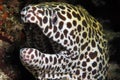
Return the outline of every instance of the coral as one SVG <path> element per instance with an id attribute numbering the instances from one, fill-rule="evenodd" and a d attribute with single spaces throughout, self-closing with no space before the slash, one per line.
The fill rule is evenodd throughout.
<path id="1" fill-rule="evenodd" d="M 110 63 L 110 66 L 108 72 L 108 80 L 119 80 L 120 78 L 119 74 L 120 76 L 120 68 L 118 64 L 116 63 L 112 63 L 114 62 Z"/>
<path id="2" fill-rule="evenodd" d="M 13 66 L 6 63 L 8 63 L 8 59 L 7 61 L 5 57 L 6 57 L 6 47 L 7 49 L 10 45 L 10 44 L 2 40 L 0 40 L 0 80 L 14 80 L 18 79 L 19 70 L 18 72 L 17 68 L 16 68 Z"/>
<path id="3" fill-rule="evenodd" d="M 8 2 L 8 6 L 14 10 L 14 11 L 18 12 L 20 3 L 18 0 L 9 0 Z"/>
<path id="4" fill-rule="evenodd" d="M 11 64 L 7 64 L 11 62 L 5 57 L 10 53 L 7 51 L 11 45 L 13 45 L 13 44 L 15 41 L 20 39 L 20 35 L 22 27 L 18 20 L 16 15 L 18 14 L 18 7 L 16 7 L 19 6 L 19 5 L 15 3 L 12 5 L 13 1 L 12 3 L 7 2 L 7 0 L 2 0 L 2 1 L 0 0 L 1 1 L 0 4 L 0 71 L 1 69 L 0 74 L 0 80 L 18 80 L 19 76 L 18 76 L 20 71 L 18 69 L 16 66 L 16 65 Z M 14 5 L 16 5 L 18 5 L 17 6 L 15 6 L 14 8 Z M 11 4 L 11 6 L 8 5 Z"/>
<path id="5" fill-rule="evenodd" d="M 12 79 L 8 77 L 5 73 L 0 70 L 0 80 L 12 80 Z"/>
<path id="6" fill-rule="evenodd" d="M 18 6 L 17 3 L 15 4 L 15 2 L 12 4 L 12 2 L 8 2 L 8 4 L 0 4 L 0 34 L 3 33 L 7 34 L 13 37 L 14 39 L 15 40 L 16 40 L 18 35 L 14 35 L 17 34 L 18 34 L 18 29 L 20 31 L 22 29 L 22 25 L 20 24 L 18 19 L 17 18 L 18 13 L 19 15 L 18 11 L 18 7 L 14 6 L 13 5 L 16 5 Z M 12 6 L 9 6 L 10 5 Z"/>
<path id="7" fill-rule="evenodd" d="M 11 65 L 8 65 L 5 60 L 5 55 L 6 55 L 5 51 L 6 50 L 1 47 L 0 50 L 0 80 L 16 80 L 18 77 L 19 72 L 18 74 L 19 71 L 13 68 L 16 68 Z"/>
<path id="8" fill-rule="evenodd" d="M 4 32 L 0 32 L 0 39 L 3 41 L 7 41 L 5 42 L 12 43 L 14 40 L 14 38 L 8 34 L 7 34 Z"/>

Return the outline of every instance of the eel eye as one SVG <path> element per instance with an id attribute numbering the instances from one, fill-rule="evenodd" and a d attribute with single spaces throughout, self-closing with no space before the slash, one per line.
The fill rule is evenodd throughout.
<path id="1" fill-rule="evenodd" d="M 53 23 L 54 25 L 57 21 L 57 17 L 56 15 L 53 19 Z"/>
<path id="2" fill-rule="evenodd" d="M 54 13 L 52 16 L 52 23 L 55 24 L 56 24 L 58 19 L 56 14 Z"/>

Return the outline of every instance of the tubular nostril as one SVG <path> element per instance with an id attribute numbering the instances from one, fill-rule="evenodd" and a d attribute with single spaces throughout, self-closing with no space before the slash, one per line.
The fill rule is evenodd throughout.
<path id="1" fill-rule="evenodd" d="M 22 51 L 25 49 L 23 48 L 21 49 L 19 50 Z"/>
<path id="2" fill-rule="evenodd" d="M 22 54 L 24 49 L 26 48 L 22 48 L 21 50 L 20 48 L 20 54 Z"/>

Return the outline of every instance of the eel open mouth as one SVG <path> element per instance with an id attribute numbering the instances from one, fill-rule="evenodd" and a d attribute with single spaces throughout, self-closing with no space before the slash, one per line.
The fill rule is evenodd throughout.
<path id="1" fill-rule="evenodd" d="M 25 30 L 24 28 L 25 36 L 26 36 L 25 43 L 22 47 L 33 48 L 37 49 L 41 52 L 44 53 L 55 54 L 60 52 L 61 51 L 66 50 L 66 48 L 65 48 L 61 45 L 51 39 L 50 39 L 46 36 L 45 36 L 39 27 L 35 24 L 34 24 L 28 23 L 30 24 L 25 24 Z"/>

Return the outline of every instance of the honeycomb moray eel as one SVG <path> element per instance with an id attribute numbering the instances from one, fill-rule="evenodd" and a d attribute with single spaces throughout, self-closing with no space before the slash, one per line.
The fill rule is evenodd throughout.
<path id="1" fill-rule="evenodd" d="M 42 52 L 42 51 L 35 48 L 22 48 L 20 51 L 20 57 L 21 61 L 23 64 L 37 79 L 42 80 L 48 79 L 59 80 L 66 78 L 69 80 L 105 80 L 106 74 L 107 76 L 108 62 L 108 53 L 107 42 L 103 33 L 102 25 L 86 11 L 83 7 L 79 6 L 75 6 L 70 4 L 59 2 L 44 2 L 46 3 L 42 3 L 35 5 L 29 5 L 23 8 L 21 12 L 21 18 L 24 22 L 25 23 L 32 23 L 38 25 L 43 34 L 49 39 L 53 40 L 56 44 L 60 45 L 65 49 L 61 49 L 53 54 Z"/>

